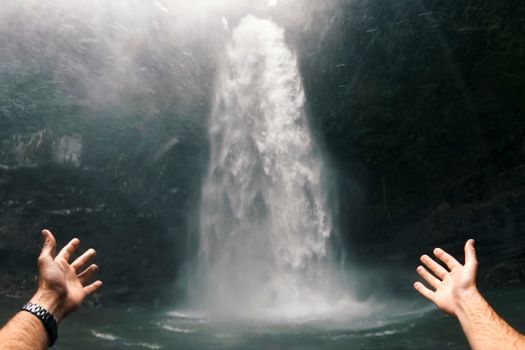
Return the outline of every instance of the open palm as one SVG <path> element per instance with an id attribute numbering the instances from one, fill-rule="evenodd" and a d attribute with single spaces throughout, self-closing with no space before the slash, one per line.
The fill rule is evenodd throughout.
<path id="1" fill-rule="evenodd" d="M 89 249 L 70 264 L 68 261 L 81 242 L 76 238 L 72 240 L 56 255 L 56 240 L 50 231 L 44 230 L 42 233 L 44 240 L 44 246 L 38 260 L 39 274 L 39 287 L 35 299 L 44 299 L 44 303 L 49 303 L 53 304 L 54 316 L 59 320 L 66 316 L 80 306 L 85 297 L 95 292 L 102 284 L 101 280 L 88 284 L 94 272 L 98 269 L 97 265 L 93 264 L 84 269 L 89 260 L 96 255 L 95 250 Z"/>
<path id="2" fill-rule="evenodd" d="M 452 256 L 440 248 L 434 249 L 434 255 L 446 265 L 448 270 L 440 264 L 427 255 L 423 255 L 420 260 L 427 267 L 418 266 L 417 271 L 422 278 L 429 284 L 432 289 L 430 289 L 420 282 L 416 282 L 414 286 L 416 290 L 435 304 L 439 309 L 448 314 L 455 316 L 457 315 L 457 310 L 461 300 L 472 292 L 476 291 L 476 284 L 477 262 L 473 239 L 469 240 L 465 245 L 465 264 L 463 265 Z"/>

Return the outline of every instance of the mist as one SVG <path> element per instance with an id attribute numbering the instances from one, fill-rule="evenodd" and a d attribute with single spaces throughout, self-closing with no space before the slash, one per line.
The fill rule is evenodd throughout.
<path id="1" fill-rule="evenodd" d="M 474 4 L 470 2 L 271 0 L 264 1 L 100 0 L 3 0 L 0 15 L 0 296 L 19 298 L 34 285 L 34 257 L 40 248 L 38 232 L 43 226 L 52 229 L 60 243 L 78 236 L 86 246 L 96 246 L 105 289 L 87 303 L 110 324 L 123 324 L 122 328 L 85 324 L 85 329 L 68 330 L 94 346 L 134 344 L 143 347 L 169 347 L 175 341 L 196 349 L 266 347 L 268 342 L 303 347 L 386 347 L 414 342 L 431 348 L 450 335 L 453 347 L 461 348 L 463 338 L 411 289 L 419 256 L 438 245 L 459 257 L 464 240 L 475 237 L 480 255 L 480 285 L 505 294 L 523 279 L 523 127 L 523 68 L 521 3 L 501 2 Z M 215 331 L 215 320 L 232 315 L 262 315 L 261 308 L 280 322 L 264 326 L 251 316 L 246 323 Z M 247 16 L 279 28 L 274 36 L 264 36 L 264 26 L 250 28 L 239 46 L 234 35 Z M 139 306 L 147 309 L 147 326 L 156 329 L 148 335 L 134 331 L 145 323 L 131 320 L 126 310 Z M 220 311 L 214 321 L 190 308 L 198 303 Z M 232 116 L 246 116 L 231 125 Z M 238 239 L 247 230 L 254 236 Z M 75 349 L 74 336 L 67 345 Z"/>

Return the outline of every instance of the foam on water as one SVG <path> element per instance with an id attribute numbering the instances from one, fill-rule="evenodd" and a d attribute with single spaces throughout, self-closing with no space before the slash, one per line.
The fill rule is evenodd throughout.
<path id="1" fill-rule="evenodd" d="M 120 340 L 120 337 L 117 336 L 109 333 L 105 333 L 94 331 L 96 330 L 91 330 L 92 335 L 95 336 L 95 337 L 103 340 L 114 341 Z"/>
<path id="2" fill-rule="evenodd" d="M 162 329 L 172 332 L 177 333 L 183 333 L 188 334 L 193 333 L 196 331 L 189 329 L 185 328 L 181 328 L 174 326 L 171 325 L 165 322 L 159 322 L 155 324 Z"/>
<path id="3" fill-rule="evenodd" d="M 116 342 L 124 346 L 131 347 L 141 347 L 155 350 L 164 348 L 159 344 L 143 342 L 144 341 L 131 341 L 122 337 L 120 337 L 110 333 L 99 332 L 95 330 L 91 330 L 91 333 L 94 337 L 105 341 Z"/>

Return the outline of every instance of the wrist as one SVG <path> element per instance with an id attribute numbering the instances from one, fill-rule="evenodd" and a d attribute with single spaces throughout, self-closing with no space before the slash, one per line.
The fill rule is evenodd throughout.
<path id="1" fill-rule="evenodd" d="M 63 317 L 64 311 L 64 298 L 60 296 L 55 293 L 48 291 L 39 289 L 35 294 L 30 300 L 31 303 L 37 304 L 46 309 L 50 313 L 54 316 L 58 323 Z"/>
<path id="2" fill-rule="evenodd" d="M 49 347 L 52 347 L 55 343 L 58 336 L 58 332 L 57 321 L 53 315 L 40 305 L 29 302 L 23 305 L 20 311 L 28 312 L 40 320 L 47 335 Z M 36 332 L 41 333 L 42 332 Z"/>
<path id="3" fill-rule="evenodd" d="M 464 318 L 468 317 L 469 312 L 472 310 L 484 300 L 481 294 L 475 286 L 464 290 L 457 294 L 456 299 L 456 315 L 460 320 Z"/>

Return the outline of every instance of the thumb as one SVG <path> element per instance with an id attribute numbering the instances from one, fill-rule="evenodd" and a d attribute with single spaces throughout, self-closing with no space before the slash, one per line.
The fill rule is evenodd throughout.
<path id="1" fill-rule="evenodd" d="M 464 248 L 465 252 L 465 265 L 476 266 L 477 266 L 477 259 L 474 244 L 475 243 L 473 239 L 469 239 L 466 243 Z"/>
<path id="2" fill-rule="evenodd" d="M 44 244 L 39 258 L 50 257 L 54 259 L 56 254 L 56 242 L 55 238 L 51 232 L 46 229 L 42 231 L 42 237 L 44 241 Z"/>

